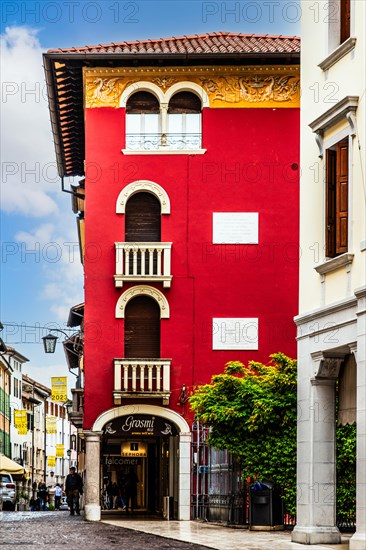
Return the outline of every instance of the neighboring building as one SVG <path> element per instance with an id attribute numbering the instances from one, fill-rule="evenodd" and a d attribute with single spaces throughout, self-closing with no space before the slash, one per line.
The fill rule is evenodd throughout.
<path id="1" fill-rule="evenodd" d="M 366 311 L 365 168 L 365 100 L 366 2 L 357 0 L 331 0 L 314 3 L 302 1 L 302 53 L 301 62 L 302 96 L 301 155 L 302 181 L 300 201 L 300 310 L 296 321 L 298 329 L 298 364 L 299 374 L 298 397 L 298 496 L 297 523 L 292 536 L 293 541 L 308 544 L 340 542 L 340 534 L 336 524 L 336 482 L 335 425 L 357 422 L 356 531 L 350 541 L 350 550 L 366 550 Z M 335 408 L 335 393 L 338 388 L 338 416 Z"/>
<path id="2" fill-rule="evenodd" d="M 23 460 L 24 436 L 18 434 L 18 431 L 14 424 L 14 411 L 19 410 L 23 408 L 22 401 L 22 372 L 23 364 L 29 361 L 29 360 L 13 348 L 7 345 L 9 351 L 8 360 L 12 368 L 11 385 L 11 395 L 10 399 L 11 415 L 10 438 L 11 443 L 12 459 L 22 465 L 24 465 Z"/>
<path id="3" fill-rule="evenodd" d="M 171 497 L 175 519 L 190 519 L 191 434 L 192 418 L 186 399 L 196 386 L 209 381 L 212 374 L 222 372 L 225 363 L 232 359 L 266 361 L 275 350 L 296 356 L 294 316 L 297 312 L 298 258 L 299 102 L 299 39 L 295 37 L 214 33 L 202 35 L 48 51 L 44 58 L 53 131 L 60 177 L 85 176 L 78 186 L 73 186 L 73 211 L 78 214 L 78 228 L 85 275 L 85 324 L 83 328 L 84 351 L 72 417 L 82 425 L 85 442 L 86 496 L 85 517 L 89 520 L 100 520 L 100 491 L 105 481 L 119 481 L 132 465 L 139 476 L 138 505 L 141 510 L 162 512 L 166 497 Z"/>
<path id="4" fill-rule="evenodd" d="M 10 427 L 11 421 L 11 413 L 10 400 L 12 367 L 10 365 L 7 353 L 2 353 L 0 357 L 0 452 L 11 459 Z"/>
<path id="5" fill-rule="evenodd" d="M 28 435 L 23 437 L 23 464 L 30 472 L 31 478 L 29 482 L 33 485 L 45 481 L 47 486 L 51 487 L 57 483 L 63 485 L 70 466 L 70 459 L 75 466 L 76 458 L 76 451 L 72 436 L 76 432 L 71 426 L 67 413 L 66 403 L 53 402 L 51 395 L 51 389 L 32 379 L 28 375 L 23 375 L 23 406 L 28 412 Z M 46 433 L 53 427 L 47 425 L 49 418 L 54 420 L 55 433 Z M 64 445 L 64 451 L 62 456 L 57 456 L 56 445 Z M 49 465 L 49 457 L 55 457 L 55 465 Z"/>

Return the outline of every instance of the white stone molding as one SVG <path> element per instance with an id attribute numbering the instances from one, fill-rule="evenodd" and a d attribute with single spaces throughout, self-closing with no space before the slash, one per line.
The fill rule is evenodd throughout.
<path id="1" fill-rule="evenodd" d="M 197 84 L 193 82 L 186 81 L 182 81 L 175 84 L 168 88 L 165 94 L 165 102 L 168 103 L 173 95 L 177 93 L 185 91 L 187 92 L 191 92 L 198 96 L 201 100 L 202 108 L 208 107 L 210 106 L 209 102 L 209 98 L 206 92 L 202 87 Z"/>
<path id="2" fill-rule="evenodd" d="M 348 53 L 354 49 L 356 45 L 357 39 L 356 37 L 350 37 L 341 44 L 329 55 L 320 63 L 318 65 L 319 68 L 324 71 L 328 70 L 331 67 L 343 57 Z"/>
<path id="3" fill-rule="evenodd" d="M 168 195 L 166 191 L 158 184 L 154 182 L 147 180 L 139 180 L 129 184 L 123 188 L 118 197 L 116 203 L 116 213 L 125 214 L 126 203 L 131 196 L 139 192 L 148 192 L 152 194 L 160 201 L 162 214 L 170 214 L 170 200 Z"/>
<path id="4" fill-rule="evenodd" d="M 309 124 L 310 127 L 316 135 L 316 140 L 319 150 L 319 157 L 322 158 L 324 153 L 323 140 L 323 136 L 325 131 L 333 127 L 342 120 L 347 120 L 351 130 L 349 135 L 354 136 L 356 133 L 356 116 L 355 114 L 357 110 L 359 98 L 358 96 L 346 96 L 341 100 L 319 116 L 319 117 Z"/>
<path id="5" fill-rule="evenodd" d="M 116 318 L 125 318 L 125 309 L 128 302 L 133 298 L 137 296 L 142 295 L 148 296 L 154 299 L 158 304 L 160 308 L 160 318 L 165 319 L 170 317 L 170 311 L 169 304 L 166 298 L 162 292 L 155 288 L 147 285 L 137 285 L 130 288 L 123 293 L 119 298 L 116 305 L 116 309 L 115 314 Z"/>
<path id="6" fill-rule="evenodd" d="M 320 380 L 335 380 L 338 378 L 340 367 L 343 361 L 346 354 L 339 353 L 330 355 L 324 355 L 320 352 L 315 352 L 317 353 L 311 354 L 314 364 L 315 368 L 315 379 L 319 381 Z"/>
<path id="7" fill-rule="evenodd" d="M 314 268 L 319 274 L 323 275 L 330 272 L 334 271 L 344 266 L 348 266 L 352 263 L 354 258 L 354 254 L 349 253 L 345 253 L 328 260 L 321 264 L 314 267 Z"/>
<path id="8" fill-rule="evenodd" d="M 120 107 L 125 108 L 128 100 L 130 96 L 134 93 L 138 91 L 146 91 L 152 93 L 159 101 L 159 103 L 164 102 L 164 94 L 160 88 L 157 85 L 147 81 L 141 81 L 132 84 L 126 87 L 126 88 L 122 94 L 120 101 Z"/>

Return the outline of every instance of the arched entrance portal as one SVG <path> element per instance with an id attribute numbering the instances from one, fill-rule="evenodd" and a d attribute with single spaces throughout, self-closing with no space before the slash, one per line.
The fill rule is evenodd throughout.
<path id="1" fill-rule="evenodd" d="M 91 499 L 96 484 L 95 473 L 98 477 L 99 495 L 109 482 L 123 485 L 126 474 L 132 468 L 137 475 L 139 482 L 137 488 L 137 510 L 162 515 L 170 503 L 170 517 L 181 520 L 190 520 L 190 452 L 191 434 L 188 424 L 178 413 L 162 407 L 150 405 L 127 405 L 114 408 L 102 413 L 94 423 L 92 431 L 85 431 L 86 447 L 86 491 L 85 516 L 87 520 L 95 521 L 100 519 L 100 502 L 96 501 L 95 496 Z M 97 438 L 99 442 L 98 449 L 99 466 L 97 475 L 92 462 L 96 458 L 97 450 L 95 444 Z M 91 472 L 93 472 L 92 478 L 89 482 Z"/>

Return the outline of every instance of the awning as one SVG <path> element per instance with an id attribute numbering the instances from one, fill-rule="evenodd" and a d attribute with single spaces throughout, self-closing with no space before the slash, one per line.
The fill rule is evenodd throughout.
<path id="1" fill-rule="evenodd" d="M 4 455 L 0 455 L 0 474 L 9 473 L 13 476 L 19 476 L 27 478 L 29 477 L 29 471 L 21 465 L 14 461 Z"/>

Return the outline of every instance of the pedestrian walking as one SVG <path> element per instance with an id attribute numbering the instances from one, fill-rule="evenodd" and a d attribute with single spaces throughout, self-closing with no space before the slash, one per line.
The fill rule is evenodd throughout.
<path id="1" fill-rule="evenodd" d="M 129 514 L 129 506 L 132 513 L 136 507 L 137 487 L 137 483 L 139 483 L 139 480 L 133 468 L 131 467 L 128 473 L 125 478 L 125 482 L 124 486 L 125 490 L 125 495 L 126 513 Z"/>
<path id="2" fill-rule="evenodd" d="M 54 489 L 55 501 L 55 508 L 56 510 L 60 510 L 61 496 L 62 498 L 63 491 L 60 485 L 60 484 L 57 483 Z"/>
<path id="3" fill-rule="evenodd" d="M 69 506 L 70 510 L 70 515 L 73 516 L 76 510 L 76 515 L 80 515 L 80 508 L 79 499 L 83 492 L 83 482 L 81 477 L 76 471 L 75 467 L 70 467 L 70 473 L 67 475 L 65 487 Z"/>
<path id="4" fill-rule="evenodd" d="M 48 491 L 46 486 L 45 483 L 41 483 L 39 486 L 37 495 L 39 499 L 40 503 L 40 510 L 46 511 L 46 505 L 48 498 Z"/>

